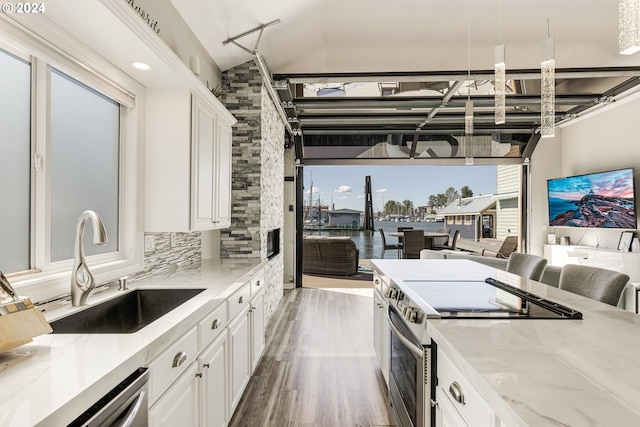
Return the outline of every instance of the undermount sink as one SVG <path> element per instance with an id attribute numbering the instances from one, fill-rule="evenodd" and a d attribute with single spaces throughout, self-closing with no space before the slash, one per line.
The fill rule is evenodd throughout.
<path id="1" fill-rule="evenodd" d="M 117 333 L 124 334 L 136 332 L 206 289 L 139 289 L 95 305 L 73 314 L 50 323 L 54 333 Z"/>

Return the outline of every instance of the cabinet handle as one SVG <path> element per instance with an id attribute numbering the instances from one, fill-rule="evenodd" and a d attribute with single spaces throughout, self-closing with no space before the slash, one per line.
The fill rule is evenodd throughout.
<path id="1" fill-rule="evenodd" d="M 181 351 L 182 352 L 177 353 L 174 358 L 173 360 L 173 364 L 172 366 L 173 368 L 178 367 L 187 360 L 187 355 L 186 353 Z"/>
<path id="2" fill-rule="evenodd" d="M 196 373 L 195 376 L 199 378 L 202 378 L 203 374 L 201 373 Z"/>
<path id="3" fill-rule="evenodd" d="M 256 286 L 260 286 L 260 280 L 259 280 L 257 281 L 256 282 Z"/>
<path id="4" fill-rule="evenodd" d="M 220 324 L 220 320 L 219 319 L 215 319 L 212 323 L 211 329 L 216 329 L 218 328 Z"/>
<path id="5" fill-rule="evenodd" d="M 208 363 L 204 363 L 203 366 L 203 368 L 209 368 L 210 366 L 210 364 Z"/>
<path id="6" fill-rule="evenodd" d="M 459 384 L 455 381 L 450 385 L 449 390 L 450 393 L 456 402 L 464 405 L 465 403 L 464 395 L 462 390 Z"/>
<path id="7" fill-rule="evenodd" d="M 240 304 L 242 304 L 244 301 L 244 297 L 242 296 L 240 296 L 238 302 Z"/>
<path id="8" fill-rule="evenodd" d="M 432 399 L 430 399 L 431 407 L 436 408 L 438 408 L 439 407 L 439 403 L 436 401 Z"/>

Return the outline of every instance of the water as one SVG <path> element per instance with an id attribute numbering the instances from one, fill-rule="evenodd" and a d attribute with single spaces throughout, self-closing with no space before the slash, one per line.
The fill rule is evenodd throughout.
<path id="1" fill-rule="evenodd" d="M 382 247 L 382 240 L 378 230 L 383 229 L 388 244 L 397 242 L 397 237 L 387 236 L 391 232 L 396 232 L 398 227 L 412 227 L 417 230 L 419 229 L 433 232 L 438 228 L 444 227 L 443 222 L 402 222 L 380 221 L 374 221 L 374 226 L 375 232 L 363 231 L 341 230 L 327 230 L 319 231 L 305 230 L 304 235 L 311 235 L 338 236 L 349 236 L 355 242 L 356 246 L 359 250 L 359 259 L 380 259 Z M 392 259 L 397 258 L 397 251 L 388 251 L 385 252 L 384 259 Z"/>
<path id="2" fill-rule="evenodd" d="M 549 219 L 552 220 L 556 218 L 559 215 L 563 214 L 568 211 L 576 211 L 578 208 L 573 200 L 557 199 L 549 199 Z"/>

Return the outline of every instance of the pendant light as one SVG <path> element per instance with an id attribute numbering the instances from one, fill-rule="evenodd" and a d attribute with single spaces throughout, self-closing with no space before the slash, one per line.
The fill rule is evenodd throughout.
<path id="1" fill-rule="evenodd" d="M 550 34 L 549 5 L 547 11 L 547 37 L 543 40 L 542 47 L 541 74 L 541 137 L 545 138 L 554 136 L 555 126 L 555 62 L 554 41 Z"/>
<path id="2" fill-rule="evenodd" d="M 465 135 L 472 135 L 474 130 L 473 115 L 473 102 L 470 98 L 471 76 L 470 70 L 471 66 L 471 21 L 470 4 L 470 0 L 468 0 L 468 56 L 468 87 L 467 85 L 468 93 L 468 98 L 465 104 Z"/>
<path id="3" fill-rule="evenodd" d="M 501 5 L 499 1 L 498 21 L 499 19 L 499 44 L 495 46 L 494 55 L 494 97 L 495 101 L 494 112 L 494 118 L 495 124 L 504 124 L 506 121 L 506 72 L 505 51 L 505 47 L 502 41 L 502 22 Z"/>
<path id="4" fill-rule="evenodd" d="M 619 53 L 621 54 L 630 55 L 640 51 L 640 0 L 619 0 Z"/>

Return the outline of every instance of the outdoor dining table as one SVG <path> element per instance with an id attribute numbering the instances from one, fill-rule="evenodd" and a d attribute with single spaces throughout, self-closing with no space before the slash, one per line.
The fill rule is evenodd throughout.
<path id="1" fill-rule="evenodd" d="M 425 231 L 424 234 L 425 243 L 424 246 L 425 249 L 429 249 L 433 247 L 433 239 L 436 238 L 449 237 L 449 233 L 437 232 Z M 389 232 L 388 234 L 389 236 L 398 237 L 398 238 L 403 237 L 403 232 Z"/>

